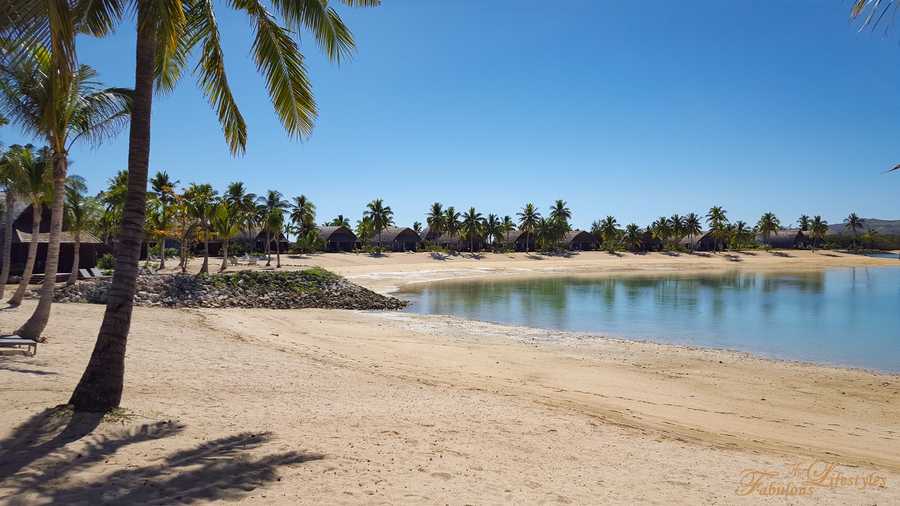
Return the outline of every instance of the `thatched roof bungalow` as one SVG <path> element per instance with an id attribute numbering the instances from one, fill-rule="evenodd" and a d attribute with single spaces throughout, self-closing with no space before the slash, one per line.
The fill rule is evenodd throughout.
<path id="1" fill-rule="evenodd" d="M 788 249 L 805 248 L 809 246 L 811 242 L 810 237 L 805 233 L 799 229 L 783 229 L 770 234 L 767 240 L 762 234 L 756 234 L 756 240 L 759 244 L 773 248 L 780 249 Z"/>
<path id="2" fill-rule="evenodd" d="M 421 240 L 420 236 L 412 229 L 407 227 L 389 227 L 382 230 L 380 234 L 374 234 L 369 243 L 371 246 L 384 248 L 393 251 L 416 251 Z"/>
<path id="3" fill-rule="evenodd" d="M 692 251 L 715 251 L 717 240 L 712 230 L 708 230 L 692 237 L 687 235 L 678 242 L 683 247 Z M 720 250 L 723 245 L 720 240 L 719 242 Z"/>
<path id="4" fill-rule="evenodd" d="M 50 206 L 42 206 L 39 229 L 35 235 L 32 226 L 33 207 L 22 198 L 17 198 L 16 203 L 12 210 L 13 224 L 11 239 L 10 274 L 16 276 L 21 275 L 24 270 L 29 245 L 33 237 L 38 241 L 38 247 L 33 273 L 44 273 L 49 239 L 51 212 Z M 59 273 L 68 273 L 74 269 L 84 269 L 96 267 L 97 256 L 108 251 L 103 242 L 92 234 L 86 231 L 80 232 L 79 265 L 73 267 L 75 239 L 74 233 L 67 229 L 65 222 L 60 237 Z M 0 226 L 0 244 L 6 231 Z M 5 216 L 0 215 L 0 223 L 5 223 Z M 0 191 L 0 200 L 5 197 Z"/>
<path id="5" fill-rule="evenodd" d="M 358 239 L 354 232 L 347 227 L 343 226 L 324 226 L 318 228 L 318 234 L 320 241 L 324 244 L 324 248 L 326 252 L 352 251 L 356 246 Z"/>
<path id="6" fill-rule="evenodd" d="M 576 229 L 567 232 L 562 241 L 562 245 L 567 249 L 573 251 L 595 250 L 599 244 L 598 239 L 592 234 L 583 230 Z"/>

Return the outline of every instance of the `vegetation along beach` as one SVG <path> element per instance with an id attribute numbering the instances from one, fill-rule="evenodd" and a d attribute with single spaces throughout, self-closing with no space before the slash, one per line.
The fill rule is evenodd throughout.
<path id="1" fill-rule="evenodd" d="M 688 5 L 575 2 L 548 9 L 502 1 L 478 6 L 462 3 L 362 0 L 234 3 L 0 0 L 0 349 L 0 504 L 9 504 L 586 504 L 900 504 L 900 219 L 896 219 L 900 83 L 894 1 L 854 0 L 849 6 L 789 4 L 775 17 L 758 6 L 692 0 Z"/>

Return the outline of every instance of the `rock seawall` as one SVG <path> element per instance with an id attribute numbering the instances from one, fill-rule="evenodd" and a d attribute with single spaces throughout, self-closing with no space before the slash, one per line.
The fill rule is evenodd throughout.
<path id="1" fill-rule="evenodd" d="M 406 302 L 396 298 L 382 295 L 350 282 L 339 276 L 320 268 L 311 268 L 300 271 L 242 271 L 230 273 L 197 276 L 180 274 L 168 275 L 140 275 L 137 280 L 137 289 L 134 300 L 135 305 L 144 306 L 198 308 L 262 308 L 283 309 L 316 308 L 373 310 L 395 310 L 405 308 Z M 106 304 L 111 279 L 91 279 L 79 281 L 74 285 L 57 289 L 55 297 L 56 302 L 73 302 Z"/>

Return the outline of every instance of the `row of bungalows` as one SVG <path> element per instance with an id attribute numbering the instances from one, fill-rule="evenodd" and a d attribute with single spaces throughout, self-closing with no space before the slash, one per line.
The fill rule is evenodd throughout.
<path id="1" fill-rule="evenodd" d="M 462 251 L 470 250 L 479 251 L 486 248 L 487 244 L 481 237 L 473 240 L 462 238 L 456 233 L 452 234 L 446 233 L 438 235 L 426 229 L 422 235 L 423 240 L 430 243 L 449 250 Z M 600 243 L 594 235 L 582 230 L 573 230 L 565 234 L 561 244 L 564 248 L 573 251 L 584 251 L 596 249 Z M 536 237 L 534 233 L 527 233 L 522 230 L 515 230 L 505 234 L 502 242 L 512 246 L 514 250 L 520 252 L 536 250 Z"/>
<path id="2" fill-rule="evenodd" d="M 323 226 L 318 228 L 319 239 L 325 252 L 347 252 L 365 246 L 378 247 L 396 252 L 409 251 L 417 251 L 422 241 L 420 235 L 412 229 L 407 227 L 389 227 L 376 234 L 364 245 L 349 227 L 341 226 Z"/>
<path id="3" fill-rule="evenodd" d="M 248 230 L 243 230 L 229 240 L 230 255 L 232 255 L 234 250 L 235 245 L 240 245 L 246 251 L 255 251 L 262 252 L 266 251 L 266 241 L 269 240 L 269 251 L 274 252 L 279 251 L 283 253 L 289 250 L 290 244 L 287 238 L 283 233 L 276 234 L 268 234 L 264 231 L 253 229 Z M 221 239 L 214 238 L 208 241 L 209 252 L 210 256 L 221 256 L 224 243 Z M 193 250 L 195 254 L 203 254 L 205 245 L 203 240 L 198 240 L 193 245 Z M 174 241 L 167 241 L 167 245 L 171 247 Z"/>
<path id="4" fill-rule="evenodd" d="M 10 261 L 10 276 L 19 276 L 23 273 L 30 243 L 33 239 L 39 242 L 33 272 L 39 274 L 44 272 L 49 241 L 51 210 L 49 206 L 42 206 L 40 223 L 37 232 L 33 228 L 33 206 L 20 197 L 11 210 L 13 222 L 12 227 Z M 79 266 L 74 266 L 75 235 L 64 222 L 60 238 L 60 252 L 58 270 L 60 274 L 70 272 L 74 269 L 87 269 L 96 267 L 98 256 L 110 250 L 100 239 L 85 230 L 79 233 Z M 4 242 L 5 226 L 0 226 L 0 245 Z M 0 222 L 5 225 L 7 217 L 3 213 Z M 5 195 L 0 191 L 0 200 L 5 199 Z M 0 262 L 4 252 L 0 251 Z"/>
<path id="5" fill-rule="evenodd" d="M 755 240 L 759 245 L 777 249 L 793 249 L 806 248 L 811 245 L 812 241 L 808 234 L 799 229 L 782 229 L 770 234 L 767 238 L 760 234 L 755 235 Z M 682 247 L 694 251 L 712 251 L 724 249 L 725 245 L 723 240 L 715 236 L 710 229 L 698 235 L 684 237 L 679 243 Z"/>

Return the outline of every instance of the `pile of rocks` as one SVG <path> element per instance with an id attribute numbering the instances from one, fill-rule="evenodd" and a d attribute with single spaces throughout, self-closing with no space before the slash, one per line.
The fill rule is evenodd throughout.
<path id="1" fill-rule="evenodd" d="M 341 277 L 321 268 L 311 268 L 300 271 L 242 271 L 231 273 L 195 276 L 191 275 L 142 275 L 138 277 L 134 301 L 136 305 L 170 307 L 237 308 L 269 308 L 276 309 L 321 308 L 377 310 L 394 310 L 403 308 L 407 303 L 399 299 L 382 295 L 352 283 Z M 88 279 L 56 291 L 56 302 L 76 302 L 105 304 L 111 279 Z"/>

